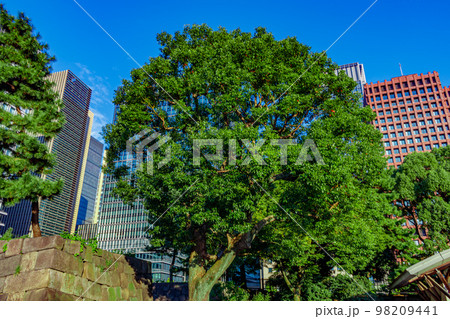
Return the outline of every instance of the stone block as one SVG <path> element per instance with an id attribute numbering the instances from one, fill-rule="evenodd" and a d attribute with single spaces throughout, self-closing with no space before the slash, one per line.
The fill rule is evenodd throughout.
<path id="1" fill-rule="evenodd" d="M 50 272 L 47 268 L 42 270 L 32 271 L 33 272 L 20 273 L 20 274 L 7 277 L 5 282 L 4 293 L 13 293 L 42 288 L 47 287 L 49 283 L 50 279 Z"/>
<path id="2" fill-rule="evenodd" d="M 7 245 L 7 249 L 5 252 L 5 257 L 9 257 L 15 255 L 17 255 L 21 253 L 23 243 L 23 239 L 19 238 L 21 239 L 13 239 L 9 241 Z"/>
<path id="3" fill-rule="evenodd" d="M 84 263 L 83 267 L 84 267 L 82 275 L 82 277 L 87 279 L 91 281 L 95 281 L 97 279 L 96 276 L 94 265 L 91 263 Z"/>
<path id="4" fill-rule="evenodd" d="M 64 249 L 64 251 L 71 255 L 73 255 L 77 256 L 80 254 L 81 246 L 81 242 L 77 241 L 69 240 L 65 240 Z"/>
<path id="5" fill-rule="evenodd" d="M 100 257 L 102 257 L 104 252 L 103 250 L 97 249 L 98 250 L 94 252 L 94 255 Z"/>
<path id="6" fill-rule="evenodd" d="M 33 251 L 39 251 L 54 248 L 60 250 L 62 250 L 63 246 L 64 246 L 65 240 L 59 236 L 54 236 L 46 237 L 28 238 L 24 239 L 22 251 L 24 254 Z"/>
<path id="7" fill-rule="evenodd" d="M 134 270 L 129 264 L 125 263 L 123 265 L 124 269 L 124 273 L 129 274 L 135 275 L 133 274 L 135 274 Z"/>
<path id="8" fill-rule="evenodd" d="M 77 296 L 82 296 L 87 290 L 91 283 L 88 279 L 80 277 L 75 277 L 74 287 L 73 294 Z"/>
<path id="9" fill-rule="evenodd" d="M 129 284 L 133 284 L 132 275 L 124 273 L 120 273 L 119 275 L 120 283 L 120 287 L 125 288 L 129 288 Z"/>
<path id="10" fill-rule="evenodd" d="M 125 288 L 122 288 L 121 291 L 122 296 L 122 300 L 129 300 L 130 297 L 129 290 Z"/>
<path id="11" fill-rule="evenodd" d="M 94 253 L 93 252 L 93 248 L 90 246 L 86 246 L 88 247 L 84 247 L 83 251 L 80 256 L 84 262 L 87 262 L 92 263 L 93 261 L 93 257 Z"/>
<path id="12" fill-rule="evenodd" d="M 16 270 L 20 265 L 21 257 L 23 256 L 19 255 L 15 255 L 10 257 L 0 260 L 0 277 L 7 276 L 13 274 L 15 274 Z"/>
<path id="13" fill-rule="evenodd" d="M 5 257 L 5 253 L 1 252 L 3 251 L 1 250 L 0 251 L 0 260 L 7 258 Z M 1 248 L 0 246 L 0 250 Z"/>
<path id="14" fill-rule="evenodd" d="M 41 288 L 43 289 L 31 290 L 33 291 L 28 291 L 25 293 L 24 300 L 29 301 L 73 301 L 76 299 L 75 297 L 54 289 L 50 288 Z"/>
<path id="15" fill-rule="evenodd" d="M 106 262 L 104 258 L 96 256 L 93 256 L 92 261 L 95 266 L 100 267 L 106 268 Z"/>
<path id="16" fill-rule="evenodd" d="M 100 284 L 96 283 L 89 283 L 88 287 L 83 296 L 84 298 L 88 298 L 94 300 L 99 300 L 101 299 L 102 291 L 102 287 Z"/>
<path id="17" fill-rule="evenodd" d="M 51 269 L 49 271 L 50 276 L 49 281 L 48 288 L 50 288 L 54 289 L 58 291 L 62 291 L 61 290 L 63 283 L 65 273 Z"/>
<path id="18" fill-rule="evenodd" d="M 64 275 L 61 288 L 61 292 L 65 293 L 70 294 L 72 295 L 74 291 L 74 287 L 75 281 L 76 276 L 75 276 L 71 274 L 64 274 Z"/>
<path id="19" fill-rule="evenodd" d="M 0 301 L 7 301 L 8 295 L 6 294 L 0 294 Z"/>
<path id="20" fill-rule="evenodd" d="M 142 290 L 140 289 L 136 289 L 136 296 L 137 300 L 142 301 L 143 299 Z"/>
<path id="21" fill-rule="evenodd" d="M 116 296 L 116 292 L 115 288 L 111 287 L 109 287 L 108 290 L 108 301 L 116 301 L 118 300 Z"/>
<path id="22" fill-rule="evenodd" d="M 23 292 L 9 293 L 8 296 L 7 301 L 24 301 L 25 291 L 21 291 Z"/>
<path id="23" fill-rule="evenodd" d="M 0 294 L 2 293 L 4 288 L 6 277 L 0 277 Z"/>
<path id="24" fill-rule="evenodd" d="M 107 271 L 101 272 L 101 269 L 98 273 L 97 271 L 97 276 L 96 276 L 98 280 L 96 281 L 100 284 L 102 284 L 110 287 L 114 286 L 112 283 L 112 275 L 110 271 Z M 100 269 L 98 268 L 97 268 L 98 270 Z"/>
<path id="25" fill-rule="evenodd" d="M 102 288 L 101 301 L 107 301 L 109 300 L 108 295 L 108 289 L 111 288 L 103 285 Z"/>
<path id="26" fill-rule="evenodd" d="M 21 271 L 25 272 L 34 270 L 36 263 L 38 252 L 29 252 L 31 253 L 23 254 L 22 256 L 20 265 Z"/>
<path id="27" fill-rule="evenodd" d="M 79 276 L 83 273 L 83 262 L 77 258 L 62 251 L 54 249 L 39 251 L 37 257 L 35 269 L 52 269 L 59 270 L 63 272 Z"/>

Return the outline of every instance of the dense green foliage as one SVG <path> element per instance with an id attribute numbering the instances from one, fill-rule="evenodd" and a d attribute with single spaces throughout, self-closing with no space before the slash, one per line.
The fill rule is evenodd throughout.
<path id="1" fill-rule="evenodd" d="M 397 209 L 396 215 L 405 218 L 407 223 L 413 226 L 415 233 L 414 237 L 423 243 L 423 248 L 416 257 L 420 259 L 432 255 L 436 252 L 448 249 L 450 242 L 450 206 L 449 202 L 450 182 L 450 147 L 435 149 L 431 152 L 413 153 L 406 157 L 403 164 L 396 170 L 392 171 L 392 178 L 390 184 L 386 187 L 391 191 L 392 198 L 395 202 Z"/>
<path id="2" fill-rule="evenodd" d="M 311 235 L 340 263 L 350 272 L 365 270 L 379 256 L 391 248 L 400 222 L 384 218 L 392 209 L 383 193 L 378 190 L 386 165 L 380 140 L 381 136 L 369 123 L 375 117 L 371 109 L 360 107 L 358 95 L 352 92 L 356 83 L 343 73 L 336 74 L 337 66 L 325 54 L 315 53 L 292 37 L 278 41 L 262 27 L 251 34 L 236 30 L 229 32 L 222 28 L 216 31 L 202 25 L 189 27 L 172 35 L 164 33 L 158 35 L 162 53 L 140 69 L 135 69 L 117 90 L 114 102 L 120 107 L 115 124 L 107 125 L 103 133 L 108 147 L 108 172 L 118 178 L 115 194 L 127 202 L 142 198 L 154 226 L 151 231 L 151 245 L 158 247 L 172 247 L 189 256 L 190 299 L 207 299 L 212 288 L 236 257 L 245 252 L 277 261 L 286 266 L 290 282 L 301 288 L 305 270 L 312 275 L 329 273 L 334 263 L 311 239 Z M 160 163 L 167 149 L 171 147 L 171 161 L 151 174 L 145 170 L 135 171 L 114 164 L 125 149 L 126 141 L 144 129 L 172 138 L 152 154 L 155 163 Z M 203 146 L 201 160 L 197 164 L 192 157 L 195 139 L 222 139 L 225 157 L 204 157 L 217 151 L 214 146 Z M 274 139 L 291 140 L 285 164 L 280 159 L 280 146 L 269 142 Z M 324 162 L 313 152 L 302 152 L 302 145 L 310 139 L 316 144 Z M 177 111 L 176 116 L 169 116 L 160 106 L 166 102 Z M 227 155 L 235 146 L 236 160 Z M 299 164 L 298 157 L 311 160 Z M 278 201 L 291 216 L 278 206 Z M 251 156 L 255 151 L 262 156 Z"/>
<path id="3" fill-rule="evenodd" d="M 53 154 L 49 153 L 47 144 L 60 130 L 64 122 L 63 114 L 60 110 L 62 106 L 61 102 L 57 101 L 57 95 L 52 89 L 52 83 L 46 78 L 50 73 L 50 63 L 55 59 L 48 54 L 48 46 L 39 41 L 39 35 L 35 34 L 29 19 L 22 12 L 16 17 L 10 15 L 0 4 L 0 24 L 2 31 L 0 35 L 0 173 L 0 196 L 5 206 L 11 206 L 24 199 L 30 200 L 34 205 L 33 211 L 36 211 L 39 199 L 50 198 L 59 192 L 62 186 L 62 181 L 52 181 L 41 179 L 42 175 L 49 174 L 55 163 Z M 12 105 L 16 111 L 9 112 L 4 108 Z"/>

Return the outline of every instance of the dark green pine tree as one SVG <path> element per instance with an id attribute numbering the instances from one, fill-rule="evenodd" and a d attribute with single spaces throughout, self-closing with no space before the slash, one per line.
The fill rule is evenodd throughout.
<path id="1" fill-rule="evenodd" d="M 57 94 L 52 90 L 52 84 L 47 77 L 50 73 L 50 63 L 55 60 L 48 52 L 48 45 L 40 42 L 40 34 L 34 34 L 34 29 L 28 17 L 21 13 L 16 17 L 9 14 L 0 3 L 0 135 L 0 198 L 6 207 L 15 205 L 22 200 L 29 200 L 32 204 L 32 214 L 31 221 L 34 238 L 41 236 L 39 225 L 39 200 L 50 198 L 60 192 L 63 181 L 45 181 L 44 176 L 50 173 L 55 163 L 54 155 L 49 152 L 48 144 L 60 130 L 65 120 L 61 109 L 63 105 L 57 98 Z"/>

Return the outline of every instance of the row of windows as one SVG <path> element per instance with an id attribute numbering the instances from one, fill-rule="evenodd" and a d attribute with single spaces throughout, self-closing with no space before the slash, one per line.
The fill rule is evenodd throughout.
<path id="1" fill-rule="evenodd" d="M 401 82 L 403 83 L 388 84 L 388 86 L 382 85 L 380 87 L 382 92 L 385 92 L 387 88 L 390 91 L 394 90 L 394 84 L 396 90 L 403 88 L 401 87 L 406 88 L 411 87 L 420 86 L 424 85 L 424 81 L 425 81 L 426 86 L 427 85 L 431 84 L 431 82 L 436 83 L 436 78 L 432 77 L 430 81 L 430 78 L 425 78 L 424 80 L 420 79 L 417 80 L 417 83 L 415 80 L 405 81 Z M 369 88 L 369 92 L 372 94 L 374 92 L 378 94 L 380 90 L 379 87 L 374 87 L 373 91 L 372 92 L 372 88 Z M 437 86 L 435 85 L 434 87 L 436 91 L 438 90 Z"/>
<path id="2" fill-rule="evenodd" d="M 418 121 L 420 126 L 424 126 L 425 124 L 430 125 L 436 124 L 447 123 L 447 118 L 443 117 L 445 118 L 435 118 L 433 122 L 433 119 L 428 119 L 425 123 L 425 120 Z M 407 116 L 406 115 L 401 118 L 399 117 L 401 116 L 382 118 L 379 119 L 379 123 L 383 124 L 387 122 L 388 123 L 397 122 L 401 121 L 408 120 Z M 413 121 L 415 122 L 408 123 L 404 123 L 404 128 L 409 128 L 410 126 L 414 127 L 418 127 L 417 122 Z M 375 124 L 378 124 L 378 121 L 376 119 Z M 410 119 L 412 119 L 411 117 L 410 115 Z"/>
<path id="3" fill-rule="evenodd" d="M 397 132 L 398 136 L 403 137 L 401 136 L 407 135 L 405 136 L 417 135 L 419 134 L 419 129 L 414 129 L 411 134 L 411 130 Z M 433 133 L 437 132 L 435 127 L 429 127 L 428 129 L 423 127 L 420 131 L 422 134 L 426 134 L 429 132 Z M 442 126 L 438 126 L 437 129 L 438 132 L 442 132 L 444 131 L 444 127 Z M 388 130 L 386 126 L 381 126 L 380 129 L 383 132 Z M 402 129 L 402 124 L 397 124 L 395 127 L 397 129 Z M 389 131 L 394 131 L 394 125 L 389 125 Z M 396 137 L 396 133 L 392 132 L 390 137 Z M 449 126 L 445 124 L 445 130 L 449 131 Z M 383 136 L 387 135 L 383 134 Z M 450 139 L 450 134 L 449 137 Z"/>
<path id="4" fill-rule="evenodd" d="M 398 145 L 398 144 L 402 145 L 409 144 L 413 144 L 413 139 L 411 138 L 406 140 L 404 139 L 396 140 L 392 141 L 392 145 Z M 419 137 L 417 137 L 414 139 L 415 143 L 422 143 L 422 139 Z M 432 135 L 431 138 L 432 141 L 437 141 L 438 139 L 438 137 L 437 135 Z M 430 137 L 428 136 L 424 136 L 423 139 L 424 142 L 428 142 L 430 141 Z M 441 135 L 439 135 L 439 139 L 441 140 L 445 140 L 446 138 L 447 137 L 443 134 Z M 382 138 L 388 138 L 387 135 L 389 134 L 384 134 L 384 137 Z M 390 137 L 395 137 L 395 133 L 394 133 L 390 135 L 392 136 Z M 385 142 L 389 144 L 389 141 Z"/>
<path id="5" fill-rule="evenodd" d="M 429 111 L 425 112 L 425 116 L 425 117 L 438 116 L 439 116 L 439 110 L 435 110 L 432 112 Z M 414 119 L 417 114 L 418 119 L 419 118 L 423 118 L 424 117 L 424 113 L 420 112 L 416 113 L 418 114 L 413 113 L 409 115 L 411 119 Z M 384 111 L 378 111 L 378 116 L 390 115 L 392 114 L 391 110 L 388 110 Z M 399 114 L 398 109 L 394 109 L 393 112 L 395 114 Z M 408 115 L 404 115 L 403 114 L 402 119 L 408 119 Z M 417 109 L 416 110 L 420 111 L 422 107 L 419 106 L 415 108 Z M 406 113 L 406 109 L 401 109 L 401 113 Z M 444 115 L 445 111 L 442 109 L 440 114 Z M 408 111 L 413 111 L 412 108 Z"/>
<path id="6" fill-rule="evenodd" d="M 413 146 L 408 149 L 406 147 L 401 149 L 397 148 L 393 149 L 393 151 L 391 150 L 386 150 L 386 155 L 398 154 L 402 153 L 403 154 L 407 154 L 409 150 L 409 153 L 417 151 L 418 152 L 424 151 L 424 149 L 428 151 L 432 149 L 432 147 L 437 148 L 439 148 L 439 144 L 433 144 L 433 146 L 429 144 L 425 145 L 425 148 L 422 146 L 417 146 L 417 149 Z M 395 157 L 395 161 L 399 163 L 402 161 L 402 157 Z M 394 160 L 393 158 L 389 158 L 388 162 L 392 164 Z M 442 147 L 448 146 L 447 145 L 447 143 L 442 143 Z"/>
<path id="7" fill-rule="evenodd" d="M 371 102 L 385 100 L 391 99 L 408 97 L 412 95 L 413 96 L 414 96 L 418 95 L 417 90 L 412 90 L 411 95 L 408 91 L 406 92 L 399 92 L 396 94 L 392 93 L 388 95 L 387 94 L 379 95 L 374 96 L 376 97 L 371 97 L 370 100 Z M 438 99 L 440 99 L 440 95 L 438 92 L 435 97 L 433 93 L 427 97 L 431 100 Z M 423 96 L 422 97 L 422 101 L 426 101 L 427 96 L 425 95 Z M 420 94 L 425 94 L 425 93 L 424 89 L 420 89 Z M 432 91 L 430 87 L 427 91 L 427 93 L 432 93 Z"/>

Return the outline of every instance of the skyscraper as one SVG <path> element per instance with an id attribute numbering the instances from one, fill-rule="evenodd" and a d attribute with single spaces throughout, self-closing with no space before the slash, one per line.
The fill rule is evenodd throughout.
<path id="1" fill-rule="evenodd" d="M 91 224 L 94 222 L 97 194 L 97 189 L 99 184 L 100 174 L 102 163 L 103 143 L 91 136 L 86 148 L 87 152 L 82 188 L 80 195 L 79 205 L 77 214 L 76 225 Z"/>
<path id="2" fill-rule="evenodd" d="M 397 167 L 402 163 L 405 156 L 412 152 L 430 151 L 434 148 L 448 145 L 450 141 L 449 121 L 450 117 L 449 101 L 450 97 L 450 87 L 442 87 L 438 72 L 434 72 L 426 74 L 417 74 L 395 77 L 388 81 L 366 84 L 364 88 L 366 105 L 370 105 L 377 116 L 373 124 L 383 135 L 383 141 L 389 165 Z"/>
<path id="3" fill-rule="evenodd" d="M 135 253 L 137 258 L 148 260 L 152 262 L 152 272 L 153 280 L 158 281 L 166 281 L 169 277 L 169 270 L 173 257 L 152 252 L 148 250 L 149 246 L 148 231 L 150 227 L 149 218 L 141 200 L 139 199 L 129 205 L 124 204 L 121 200 L 113 195 L 112 191 L 115 186 L 115 180 L 113 176 L 106 174 L 103 178 L 103 187 L 101 197 L 100 207 L 98 216 L 97 233 L 99 248 L 112 251 L 132 252 Z M 133 171 L 137 169 L 136 154 L 130 154 L 126 152 L 121 152 L 119 159 L 115 162 L 117 166 L 127 165 Z M 185 276 L 181 273 L 174 274 L 174 281 L 185 281 Z M 173 116 L 173 110 L 168 109 L 168 104 L 161 106 L 168 111 L 169 115 Z M 180 259 L 176 257 L 175 262 L 175 267 L 181 267 Z M 119 109 L 117 106 L 114 113 L 114 122 Z"/>
<path id="4" fill-rule="evenodd" d="M 83 162 L 89 125 L 88 116 L 91 93 L 91 89 L 79 79 L 71 71 L 67 70 L 54 73 L 49 76 L 50 80 L 55 83 L 54 89 L 58 94 L 64 105 L 62 111 L 65 115 L 66 121 L 60 133 L 48 143 L 49 151 L 56 155 L 56 162 L 52 174 L 41 177 L 53 180 L 64 179 L 64 185 L 61 193 L 52 200 L 44 200 L 40 202 L 40 211 L 39 222 L 43 236 L 58 234 L 64 231 L 69 232 L 74 230 L 77 211 L 77 196 L 81 191 L 81 178 L 83 171 Z M 27 201 L 22 201 L 16 205 L 5 209 L 8 215 L 1 218 L 6 227 L 0 228 L 0 233 L 8 228 L 12 227 L 16 236 L 24 235 L 29 233 L 31 216 L 31 203 Z M 3 108 L 8 107 L 10 112 L 15 112 L 14 106 L 3 105 Z"/>
<path id="5" fill-rule="evenodd" d="M 344 71 L 348 76 L 354 80 L 357 84 L 356 89 L 355 87 L 354 92 L 361 94 L 361 96 L 364 97 L 364 85 L 367 83 L 363 64 L 357 63 L 358 62 L 355 63 L 347 64 L 339 66 L 339 71 Z M 360 101 L 363 102 L 363 97 Z"/>

